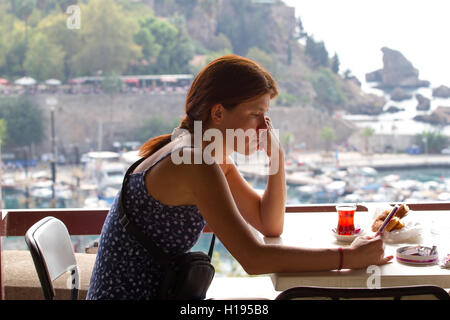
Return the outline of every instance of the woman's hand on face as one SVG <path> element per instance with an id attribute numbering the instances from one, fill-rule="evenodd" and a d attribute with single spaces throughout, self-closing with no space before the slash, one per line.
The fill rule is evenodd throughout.
<path id="1" fill-rule="evenodd" d="M 260 130 L 258 133 L 259 139 L 258 151 L 259 150 L 264 150 L 270 159 L 271 155 L 272 157 L 272 152 L 274 152 L 274 154 L 279 154 L 278 153 L 281 149 L 281 145 L 278 138 L 277 138 L 273 129 L 272 123 L 270 118 L 267 115 L 265 118 L 265 128 Z"/>
<path id="2" fill-rule="evenodd" d="M 367 236 L 363 237 L 359 237 L 351 244 L 350 249 L 352 251 L 352 255 L 350 258 L 350 268 L 362 268 L 366 267 L 370 265 L 381 265 L 389 263 L 393 258 L 393 256 L 384 257 L 384 244 L 382 239 L 380 236 L 374 237 Z"/>

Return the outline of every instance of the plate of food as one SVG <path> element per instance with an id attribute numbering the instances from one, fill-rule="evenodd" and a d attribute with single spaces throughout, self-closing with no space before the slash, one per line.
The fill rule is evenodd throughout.
<path id="1" fill-rule="evenodd" d="M 384 224 L 383 237 L 387 243 L 420 242 L 421 236 L 423 229 L 420 223 L 413 220 L 413 211 L 405 204 L 400 204 L 391 218 L 389 222 L 385 225 L 385 221 L 389 216 L 389 214 L 393 211 L 393 207 L 389 205 L 377 208 L 374 211 L 374 217 L 371 229 L 373 232 L 377 233 Z"/>
<path id="2" fill-rule="evenodd" d="M 341 242 L 349 243 L 353 242 L 353 240 L 360 236 L 361 236 L 364 234 L 364 230 L 359 226 L 355 226 L 355 230 L 354 234 L 350 235 L 340 235 L 336 232 L 336 228 L 333 228 L 332 230 L 333 234 L 338 241 Z"/>

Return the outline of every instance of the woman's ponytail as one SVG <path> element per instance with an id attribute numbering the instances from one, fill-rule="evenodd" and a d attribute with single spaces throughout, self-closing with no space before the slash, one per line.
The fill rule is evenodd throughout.
<path id="1" fill-rule="evenodd" d="M 171 142 L 171 134 L 164 134 L 166 135 L 162 135 L 149 139 L 140 147 L 138 155 L 145 158 L 149 156 L 167 144 Z"/>

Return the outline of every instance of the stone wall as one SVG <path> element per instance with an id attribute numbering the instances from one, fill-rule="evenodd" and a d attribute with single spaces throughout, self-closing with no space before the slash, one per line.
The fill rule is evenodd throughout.
<path id="1" fill-rule="evenodd" d="M 104 150 L 109 148 L 114 141 L 123 141 L 130 138 L 129 136 L 132 131 L 140 126 L 147 120 L 156 116 L 169 120 L 180 118 L 184 114 L 185 92 L 162 94 L 118 94 L 113 97 L 104 94 L 76 95 L 61 94 L 54 96 L 58 101 L 55 110 L 55 133 L 58 150 L 62 147 L 71 148 L 75 143 L 80 148 L 80 152 L 86 152 L 92 143 L 97 147 L 98 134 L 101 126 Z M 47 118 L 46 129 L 46 140 L 36 151 L 38 155 L 50 151 L 51 147 L 50 120 L 50 107 L 45 103 L 49 95 L 41 94 L 34 98 L 41 107 Z"/>
<path id="2" fill-rule="evenodd" d="M 405 152 L 407 148 L 415 144 L 415 139 L 416 139 L 414 135 L 403 135 L 381 134 L 370 136 L 368 142 L 368 146 L 369 152 L 379 153 L 388 152 Z M 358 149 L 358 151 L 365 152 L 365 143 L 364 139 L 359 132 L 355 132 L 349 139 L 349 143 Z"/>
<path id="3" fill-rule="evenodd" d="M 76 144 L 81 152 L 87 152 L 90 146 L 98 146 L 99 130 L 101 126 L 103 150 L 110 149 L 114 141 L 133 141 L 132 132 L 147 120 L 153 117 L 160 117 L 169 121 L 184 116 L 185 92 L 166 94 L 119 94 L 113 97 L 104 94 L 78 95 L 61 94 L 54 96 L 58 101 L 55 110 L 55 128 L 56 142 L 60 153 L 64 147 L 66 152 L 71 152 L 72 147 Z M 280 136 L 286 133 L 293 133 L 295 144 L 305 143 L 307 149 L 321 149 L 325 148 L 325 143 L 320 137 L 320 130 L 325 126 L 329 126 L 335 131 L 336 137 L 335 143 L 342 143 L 350 136 L 355 129 L 352 124 L 332 117 L 327 113 L 308 107 L 288 107 L 271 106 L 268 114 L 272 119 L 275 128 L 280 130 Z M 47 118 L 46 129 L 47 140 L 36 148 L 36 156 L 51 151 L 50 118 L 50 107 L 46 104 L 46 100 L 50 95 L 40 94 L 34 98 L 41 106 Z"/>

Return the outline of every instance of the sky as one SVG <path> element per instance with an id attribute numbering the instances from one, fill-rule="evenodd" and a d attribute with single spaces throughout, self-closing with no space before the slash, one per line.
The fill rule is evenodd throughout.
<path id="1" fill-rule="evenodd" d="M 331 57 L 336 51 L 341 62 L 341 70 L 350 69 L 362 82 L 366 73 L 382 68 L 382 56 L 381 47 L 386 46 L 395 50 L 399 50 L 419 71 L 419 79 L 431 81 L 432 88 L 443 84 L 450 87 L 450 0 L 283 0 L 286 4 L 296 8 L 296 16 L 300 16 L 305 30 L 308 34 L 313 36 L 316 41 L 323 41 Z"/>

